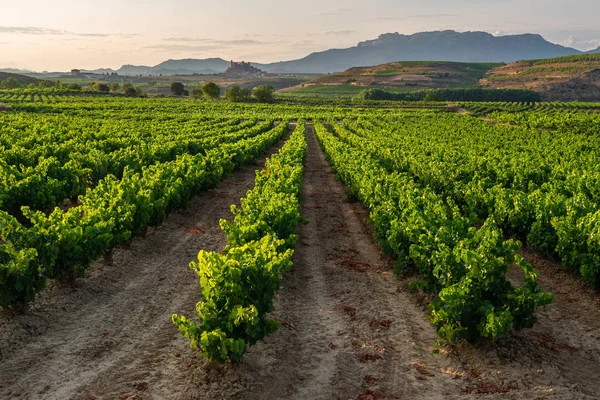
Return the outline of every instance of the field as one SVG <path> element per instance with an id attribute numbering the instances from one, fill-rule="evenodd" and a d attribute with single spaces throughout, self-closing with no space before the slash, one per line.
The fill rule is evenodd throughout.
<path id="1" fill-rule="evenodd" d="M 111 97 L 35 94 L 0 91 L 0 152 L 0 398 L 43 399 L 417 399 L 595 399 L 600 391 L 600 190 L 600 116 L 597 103 L 466 103 L 444 107 L 401 108 L 392 106 L 249 104 L 167 98 L 141 99 Z"/>
<path id="2" fill-rule="evenodd" d="M 546 59 L 522 61 L 513 63 L 493 69 L 481 81 L 481 85 L 494 88 L 509 88 L 530 89 L 540 92 L 546 101 L 571 101 L 575 100 L 586 101 L 598 101 L 600 97 L 600 87 L 598 80 L 600 64 L 600 54 L 589 54 Z"/>

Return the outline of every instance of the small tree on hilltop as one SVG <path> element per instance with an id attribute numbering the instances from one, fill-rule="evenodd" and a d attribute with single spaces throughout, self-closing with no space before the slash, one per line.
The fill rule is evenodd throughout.
<path id="1" fill-rule="evenodd" d="M 213 82 L 208 82 L 202 86 L 202 91 L 204 95 L 204 96 L 213 99 L 217 99 L 220 95 L 220 87 L 216 84 Z"/>
<path id="2" fill-rule="evenodd" d="M 183 94 L 185 89 L 183 83 L 179 82 L 173 82 L 170 87 L 171 93 L 179 96 Z"/>
<path id="3" fill-rule="evenodd" d="M 268 102 L 272 102 L 274 98 L 274 88 L 270 85 L 260 85 L 262 86 L 255 87 L 253 91 L 253 95 L 256 99 L 259 102 L 263 103 Z"/>
<path id="4" fill-rule="evenodd" d="M 197 88 L 192 89 L 190 93 L 193 98 L 196 99 L 203 97 L 203 93 L 201 88 L 199 87 L 195 87 Z"/>

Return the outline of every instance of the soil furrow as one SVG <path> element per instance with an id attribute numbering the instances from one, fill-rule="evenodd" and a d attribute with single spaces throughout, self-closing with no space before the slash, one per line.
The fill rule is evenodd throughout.
<path id="1" fill-rule="evenodd" d="M 187 265 L 194 260 L 199 249 L 220 250 L 225 244 L 225 237 L 218 224 L 220 218 L 231 218 L 230 205 L 237 203 L 253 185 L 256 170 L 262 168 L 266 159 L 283 145 L 283 140 L 254 165 L 243 167 L 214 189 L 198 194 L 186 210 L 172 213 L 162 225 L 150 231 L 145 238 L 135 238 L 127 249 L 115 249 L 113 266 L 105 266 L 100 262 L 94 263 L 86 279 L 81 279 L 74 289 L 56 286 L 41 294 L 34 308 L 24 315 L 1 315 L 0 341 L 0 396 L 18 396 L 22 399 L 116 399 L 136 395 L 135 399 L 188 399 L 195 396 L 189 392 L 195 372 L 191 365 L 196 363 L 197 354 L 189 351 L 189 341 L 182 336 L 170 319 L 173 312 L 195 317 L 195 303 L 200 299 L 197 275 Z"/>

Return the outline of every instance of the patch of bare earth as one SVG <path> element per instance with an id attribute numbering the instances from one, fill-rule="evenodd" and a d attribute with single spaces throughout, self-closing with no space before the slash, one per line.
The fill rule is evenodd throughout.
<path id="1" fill-rule="evenodd" d="M 162 225 L 150 231 L 145 238 L 135 238 L 129 247 L 115 250 L 113 266 L 104 266 L 100 261 L 94 264 L 85 279 L 80 279 L 74 289 L 56 285 L 41 294 L 33 307 L 24 315 L 0 313 L 0 398 L 41 399 L 187 399 L 196 398 L 194 381 L 212 376 L 218 371 L 206 370 L 200 356 L 189 348 L 189 343 L 170 320 L 173 312 L 195 317 L 195 304 L 200 298 L 198 277 L 187 265 L 195 259 L 199 249 L 220 250 L 225 246 L 225 238 L 218 224 L 220 218 L 231 218 L 230 205 L 238 202 L 253 185 L 256 170 L 263 167 L 266 157 L 262 157 L 257 164 L 242 168 L 216 188 L 202 193 L 193 199 L 186 210 L 172 213 Z M 225 368 L 220 374 L 220 386 L 214 392 L 208 384 L 204 389 L 207 398 L 221 398 L 235 392 L 240 387 L 237 381 L 224 384 L 227 374 Z M 266 154 L 271 155 L 282 143 Z"/>
<path id="2" fill-rule="evenodd" d="M 391 261 L 382 255 L 361 204 L 347 200 L 346 187 L 337 181 L 308 124 L 308 149 L 302 193 L 302 215 L 309 223 L 300 227 L 293 268 L 285 275 L 273 317 L 281 322 L 281 329 L 249 349 L 243 362 L 218 367 L 207 364 L 170 323 L 170 314 L 176 311 L 192 317 L 199 293 L 196 275 L 186 267 L 200 248 L 214 250 L 222 247 L 225 241 L 216 221 L 229 214 L 228 205 L 237 201 L 253 183 L 253 168 L 244 169 L 215 189 L 198 197 L 187 211 L 175 214 L 145 239 L 136 239 L 129 250 L 116 251 L 114 267 L 97 266 L 74 292 L 58 287 L 41 296 L 37 308 L 25 316 L 2 316 L 0 328 L 0 399 L 16 396 L 27 399 L 479 399 L 595 399 L 600 391 L 600 337 L 597 295 L 554 263 L 525 250 L 522 254 L 541 271 L 540 281 L 544 289 L 558 294 L 556 303 L 539 311 L 536 328 L 516 333 L 494 343 L 488 341 L 444 347 L 439 355 L 432 354 L 437 336 L 427 319 L 427 296 L 410 293 L 391 272 Z M 516 282 L 522 277 L 513 268 L 508 277 Z"/>
<path id="3" fill-rule="evenodd" d="M 360 204 L 346 201 L 345 186 L 337 182 L 309 126 L 309 145 L 303 188 L 302 214 L 310 223 L 300 227 L 293 269 L 287 273 L 276 306 L 274 317 L 282 322 L 282 329 L 250 349 L 244 362 L 234 367 L 240 379 L 252 380 L 252 389 L 240 394 L 239 398 L 254 399 L 476 399 L 596 399 L 600 384 L 597 380 L 597 344 L 592 340 L 596 325 L 592 308 L 578 311 L 551 306 L 539 312 L 540 321 L 535 329 L 522 331 L 497 342 L 466 343 L 441 349 L 441 354 L 433 355 L 436 334 L 427 320 L 427 296 L 409 293 L 402 282 L 391 274 L 389 262 L 374 242 L 371 227 L 366 224 L 367 214 Z M 577 339 L 570 339 L 569 321 L 578 320 L 581 327 L 575 331 Z M 553 325 L 560 318 L 566 322 Z"/>
<path id="4" fill-rule="evenodd" d="M 241 397 L 248 399 L 372 399 L 444 398 L 461 392 L 462 382 L 455 379 L 455 361 L 445 356 L 434 356 L 432 350 L 436 336 L 421 306 L 417 305 L 403 289 L 402 283 L 391 273 L 390 260 L 383 256 L 373 239 L 372 232 L 366 223 L 367 213 L 360 203 L 347 201 L 346 187 L 337 181 L 318 144 L 309 123 L 308 148 L 302 194 L 302 215 L 309 223 L 299 227 L 293 268 L 286 275 L 272 316 L 283 323 L 281 329 L 250 349 L 242 364 L 236 366 L 238 374 L 251 378 L 254 383 L 253 388 Z"/>

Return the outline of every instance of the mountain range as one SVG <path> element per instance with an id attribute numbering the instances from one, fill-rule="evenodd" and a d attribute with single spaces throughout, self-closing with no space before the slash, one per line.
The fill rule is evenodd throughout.
<path id="1" fill-rule="evenodd" d="M 256 67 L 270 73 L 326 73 L 342 71 L 354 66 L 368 66 L 397 61 L 426 61 L 430 60 L 468 62 L 508 62 L 590 53 L 600 53 L 600 48 L 587 52 L 549 42 L 537 34 L 526 34 L 497 36 L 484 32 L 458 32 L 451 30 L 442 31 L 424 32 L 407 35 L 396 33 L 381 34 L 377 39 L 360 42 L 355 46 L 343 49 L 333 49 L 312 53 L 301 59 L 264 64 L 251 63 Z M 120 75 L 168 75 L 211 74 L 224 72 L 229 66 L 229 62 L 220 58 L 168 60 L 154 66 L 123 65 L 119 70 L 105 69 L 82 71 L 84 73 L 109 73 L 116 72 Z M 5 71 L 34 75 L 29 71 L 13 70 Z"/>

